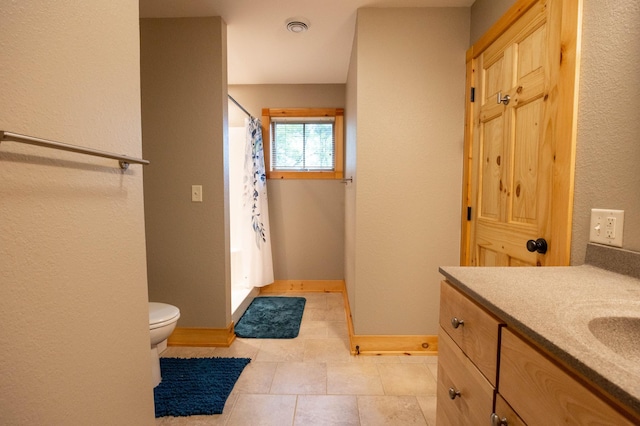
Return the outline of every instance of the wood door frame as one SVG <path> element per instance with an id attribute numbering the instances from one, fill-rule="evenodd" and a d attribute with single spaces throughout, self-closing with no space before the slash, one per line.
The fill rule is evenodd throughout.
<path id="1" fill-rule="evenodd" d="M 567 140 L 571 143 L 560 144 L 555 154 L 554 175 L 552 203 L 560 206 L 551 210 L 551 234 L 553 238 L 548 255 L 551 265 L 570 265 L 573 207 L 573 198 L 575 167 L 575 151 L 577 132 L 578 94 L 583 0 L 518 0 L 466 53 L 466 81 L 465 128 L 463 159 L 463 173 L 460 265 L 470 265 L 472 251 L 471 246 L 471 224 L 476 212 L 473 211 L 475 200 L 472 200 L 472 182 L 476 172 L 473 167 L 474 107 L 480 105 L 471 101 L 472 88 L 476 86 L 476 59 L 516 21 L 538 3 L 544 7 L 553 2 L 558 2 L 562 8 L 562 15 L 560 32 L 559 61 L 561 62 L 558 88 L 558 112 L 555 136 L 558 140 Z M 569 169 L 566 175 L 555 173 L 559 169 Z"/>

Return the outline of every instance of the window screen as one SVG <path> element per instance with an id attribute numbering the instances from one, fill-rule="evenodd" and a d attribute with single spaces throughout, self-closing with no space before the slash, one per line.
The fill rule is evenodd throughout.
<path id="1" fill-rule="evenodd" d="M 271 170 L 290 171 L 333 171 L 335 166 L 334 119 L 305 117 L 301 118 L 272 118 Z"/>

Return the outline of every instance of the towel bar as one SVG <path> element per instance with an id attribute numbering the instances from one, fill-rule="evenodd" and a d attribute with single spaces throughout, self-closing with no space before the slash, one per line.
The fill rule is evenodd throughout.
<path id="1" fill-rule="evenodd" d="M 147 160 L 112 153 L 78 146 L 49 140 L 14 133 L 5 131 L 0 131 L 0 143 L 3 141 L 10 141 L 40 146 L 50 148 L 73 152 L 112 159 L 119 160 L 119 164 L 122 169 L 127 170 L 130 163 L 147 165 L 151 162 Z"/>

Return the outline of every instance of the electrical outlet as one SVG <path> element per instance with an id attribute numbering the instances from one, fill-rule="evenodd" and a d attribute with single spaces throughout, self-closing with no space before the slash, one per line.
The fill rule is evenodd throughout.
<path id="1" fill-rule="evenodd" d="M 592 209 L 591 211 L 590 242 L 593 242 L 618 247 L 622 247 L 623 228 L 624 220 L 624 210 L 596 209 Z"/>
<path id="2" fill-rule="evenodd" d="M 202 196 L 202 185 L 192 185 L 191 196 L 192 194 L 192 202 L 201 202 L 203 201 Z"/>
<path id="3" fill-rule="evenodd" d="M 615 239 L 616 231 L 616 218 L 614 217 L 606 217 L 605 224 L 605 238 L 610 239 Z"/>

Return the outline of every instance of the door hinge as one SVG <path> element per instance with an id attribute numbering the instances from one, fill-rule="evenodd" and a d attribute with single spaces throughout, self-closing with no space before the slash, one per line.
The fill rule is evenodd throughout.
<path id="1" fill-rule="evenodd" d="M 469 205 L 469 207 L 467 207 L 467 221 L 471 221 L 472 216 L 471 215 L 472 209 Z"/>
<path id="2" fill-rule="evenodd" d="M 475 102 L 475 87 L 471 87 L 470 90 L 470 102 Z"/>

